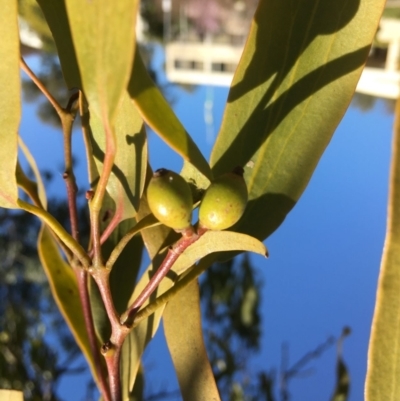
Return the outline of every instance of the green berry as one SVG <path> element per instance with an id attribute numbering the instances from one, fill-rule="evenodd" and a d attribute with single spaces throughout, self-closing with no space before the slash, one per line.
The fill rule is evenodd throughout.
<path id="1" fill-rule="evenodd" d="M 200 226 L 212 230 L 223 230 L 232 226 L 241 218 L 245 210 L 248 198 L 248 193 L 246 184 L 243 177 L 243 169 L 239 167 L 232 172 L 222 175 L 212 182 L 204 194 L 199 210 L 199 218 Z"/>
<path id="2" fill-rule="evenodd" d="M 158 220 L 165 225 L 179 231 L 186 229 L 191 225 L 191 218 L 193 201 L 191 191 L 187 182 L 177 173 L 164 169 L 159 169 L 154 174 L 148 185 L 147 192 L 147 199 L 151 211 Z"/>

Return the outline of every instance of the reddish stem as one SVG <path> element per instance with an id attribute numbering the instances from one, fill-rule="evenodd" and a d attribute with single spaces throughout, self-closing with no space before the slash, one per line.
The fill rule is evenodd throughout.
<path id="1" fill-rule="evenodd" d="M 205 229 L 197 231 L 197 233 L 190 231 L 189 234 L 184 234 L 180 240 L 175 245 L 169 249 L 165 258 L 156 272 L 142 291 L 121 317 L 121 323 L 129 327 L 132 325 L 136 314 L 144 303 L 151 295 L 170 270 L 178 258 L 186 249 L 200 238 L 206 231 Z"/>
<path id="2" fill-rule="evenodd" d="M 100 358 L 100 352 L 95 331 L 89 296 L 88 293 L 88 273 L 84 270 L 80 268 L 76 268 L 74 269 L 77 279 L 80 298 L 82 305 L 83 313 L 90 346 L 94 361 L 100 389 L 101 393 L 106 401 L 111 401 L 111 399 L 106 377 Z"/>
<path id="3" fill-rule="evenodd" d="M 102 346 L 101 351 L 105 359 L 108 371 L 110 392 L 112 401 L 121 401 L 120 363 L 121 353 L 122 346 L 127 334 L 129 333 L 129 329 L 120 323 L 118 314 L 113 303 L 112 296 L 109 284 L 109 276 L 110 270 L 103 267 L 102 268 L 94 269 L 91 273 L 98 286 L 111 326 L 112 333 L 109 341 Z"/>
<path id="4" fill-rule="evenodd" d="M 76 181 L 73 169 L 72 152 L 72 146 L 71 142 L 73 122 L 75 113 L 71 110 L 73 102 L 76 100 L 76 93 L 71 97 L 66 110 L 65 109 L 60 115 L 63 130 L 64 144 L 65 171 L 63 175 L 66 185 L 71 231 L 72 236 L 79 244 L 79 234 L 78 215 L 76 199 L 77 189 Z M 109 390 L 104 370 L 100 358 L 100 352 L 95 331 L 88 290 L 88 273 L 80 266 L 76 262 L 76 257 L 74 257 L 72 263 L 78 284 L 79 294 L 91 351 L 93 356 L 100 389 L 105 401 L 111 401 Z"/>

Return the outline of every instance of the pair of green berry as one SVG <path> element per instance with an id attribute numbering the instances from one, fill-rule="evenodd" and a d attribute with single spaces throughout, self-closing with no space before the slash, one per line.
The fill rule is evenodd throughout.
<path id="1" fill-rule="evenodd" d="M 243 177 L 243 168 L 235 168 L 233 172 L 222 175 L 213 181 L 203 195 L 199 209 L 199 227 L 203 229 L 216 230 L 223 230 L 230 227 L 238 221 L 243 214 L 248 200 L 248 193 L 246 184 Z M 158 220 L 165 225 L 172 228 L 177 231 L 183 231 L 187 229 L 191 226 L 191 220 L 193 204 L 193 200 L 191 190 L 187 182 L 178 174 L 172 171 L 164 169 L 159 169 L 154 174 L 148 186 L 147 193 L 147 199 L 151 211 Z"/>

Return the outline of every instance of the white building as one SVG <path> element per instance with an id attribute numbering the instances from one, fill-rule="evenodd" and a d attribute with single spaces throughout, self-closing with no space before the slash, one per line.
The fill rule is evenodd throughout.
<path id="1" fill-rule="evenodd" d="M 216 43 L 207 38 L 203 41 L 195 40 L 173 41 L 166 44 L 166 73 L 169 81 L 190 84 L 205 84 L 225 86 L 229 86 L 232 80 L 235 69 L 239 61 L 243 48 L 243 44 L 225 43 Z M 400 60 L 400 20 L 394 19 L 382 19 L 375 41 L 380 45 L 372 48 L 371 53 L 356 89 L 357 92 L 375 96 L 396 99 L 400 94 L 400 74 L 399 70 Z"/>

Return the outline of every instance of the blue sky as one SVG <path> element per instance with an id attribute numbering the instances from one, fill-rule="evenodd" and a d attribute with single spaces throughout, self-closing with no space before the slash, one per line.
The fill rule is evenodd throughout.
<path id="1" fill-rule="evenodd" d="M 349 368 L 352 381 L 350 401 L 363 400 L 363 385 L 366 369 L 367 348 L 374 303 L 376 286 L 385 232 L 389 166 L 393 116 L 387 113 L 382 103 L 378 102 L 367 114 L 353 107 L 349 108 L 320 162 L 308 187 L 299 202 L 282 225 L 266 242 L 271 256 L 267 261 L 255 255 L 252 259 L 264 284 L 262 299 L 263 340 L 260 353 L 251 360 L 250 370 L 254 373 L 262 369 L 279 368 L 282 342 L 288 342 L 290 349 L 290 362 L 294 362 L 306 352 L 313 349 L 331 335 L 338 336 L 345 325 L 352 327 L 352 335 L 346 339 L 344 346 L 344 358 Z M 191 94 L 177 88 L 172 90 L 175 112 L 208 158 L 211 148 L 204 120 L 204 100 L 213 98 L 214 133 L 218 133 L 228 89 L 217 87 L 211 88 L 199 87 Z M 52 190 L 56 193 L 64 190 L 62 176 L 62 137 L 55 129 L 37 124 L 32 104 L 25 107 L 21 131 L 27 144 L 38 157 L 40 168 L 52 166 L 57 172 Z M 293 401 L 329 400 L 334 386 L 335 364 L 335 350 L 331 349 L 310 365 L 313 369 L 310 375 L 291 381 L 290 388 Z M 154 378 L 154 390 L 166 387 L 174 390 L 176 382 L 171 382 L 171 369 L 161 332 L 146 355 L 145 361 Z M 153 168 L 166 167 L 179 171 L 182 162 L 153 134 L 149 134 L 150 158 Z M 75 377 L 72 397 L 70 379 L 60 387 L 68 400 L 85 393 L 85 388 L 79 389 L 79 381 Z M 81 149 L 78 167 L 83 170 L 78 179 L 85 183 L 85 165 Z M 162 66 L 162 52 L 157 50 L 153 62 Z M 74 137 L 78 148 L 80 141 L 78 132 Z M 164 358 L 167 362 L 157 363 Z"/>

